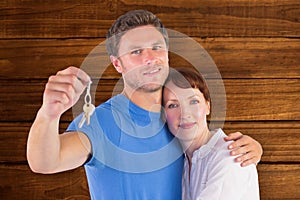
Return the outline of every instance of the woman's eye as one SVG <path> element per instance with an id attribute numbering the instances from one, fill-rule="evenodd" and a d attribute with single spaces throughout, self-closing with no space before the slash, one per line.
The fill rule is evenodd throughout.
<path id="1" fill-rule="evenodd" d="M 179 106 L 176 104 L 169 104 L 168 107 L 169 109 L 173 108 L 177 108 Z"/>
<path id="2" fill-rule="evenodd" d="M 190 104 L 197 104 L 201 101 L 198 100 L 191 100 Z"/>

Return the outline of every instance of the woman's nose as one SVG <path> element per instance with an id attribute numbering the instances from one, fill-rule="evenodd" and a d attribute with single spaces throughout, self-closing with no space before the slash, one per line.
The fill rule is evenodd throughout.
<path id="1" fill-rule="evenodd" d="M 191 118 L 192 114 L 193 111 L 186 105 L 187 106 L 182 106 L 181 109 L 181 119 L 186 119 Z"/>

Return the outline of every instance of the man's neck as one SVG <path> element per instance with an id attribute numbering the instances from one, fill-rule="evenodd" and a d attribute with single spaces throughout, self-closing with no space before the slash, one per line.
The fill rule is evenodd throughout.
<path id="1" fill-rule="evenodd" d="M 125 96 L 135 104 L 140 107 L 146 110 L 153 112 L 160 112 L 161 110 L 162 91 L 162 89 L 156 90 L 158 91 L 149 92 L 138 90 L 133 91 L 129 89 L 124 88 L 123 92 L 121 93 Z"/>

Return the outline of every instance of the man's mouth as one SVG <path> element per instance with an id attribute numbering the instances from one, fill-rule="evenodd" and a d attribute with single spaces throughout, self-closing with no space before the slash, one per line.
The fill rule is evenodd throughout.
<path id="1" fill-rule="evenodd" d="M 143 75 L 154 75 L 160 71 L 162 69 L 158 68 L 155 68 L 157 69 L 154 69 L 150 71 L 143 73 Z"/>

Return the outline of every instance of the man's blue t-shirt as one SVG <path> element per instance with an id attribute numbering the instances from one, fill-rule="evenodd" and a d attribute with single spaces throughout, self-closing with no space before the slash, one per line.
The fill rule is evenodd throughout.
<path id="1" fill-rule="evenodd" d="M 77 117 L 69 126 L 68 131 L 79 130 L 88 136 L 92 146 L 92 154 L 90 159 L 84 165 L 88 181 L 91 198 L 98 200 L 104 199 L 113 200 L 130 199 L 172 200 L 181 199 L 181 183 L 183 164 L 182 150 L 179 143 L 170 133 L 167 128 L 165 123 L 161 120 L 161 114 L 157 112 L 149 112 L 139 107 L 120 94 L 114 97 L 97 107 L 94 113 L 91 117 L 91 121 L 89 127 L 85 124 L 82 128 L 78 128 L 78 124 L 82 116 Z"/>

